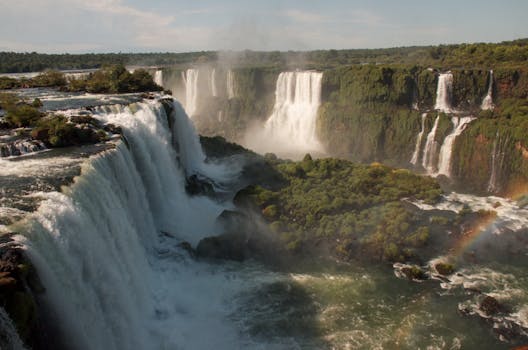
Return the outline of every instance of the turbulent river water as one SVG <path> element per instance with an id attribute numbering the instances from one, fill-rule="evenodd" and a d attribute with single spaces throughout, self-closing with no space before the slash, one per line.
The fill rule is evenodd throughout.
<path id="1" fill-rule="evenodd" d="M 216 219 L 221 212 L 234 206 L 229 200 L 215 200 L 201 196 L 190 197 L 185 191 L 185 176 L 200 174 L 222 185 L 236 180 L 238 170 L 229 163 L 211 163 L 206 161 L 193 126 L 178 103 L 174 102 L 174 113 L 167 115 L 160 101 L 127 101 L 123 104 L 95 108 L 92 115 L 100 120 L 122 126 L 126 142 L 116 142 L 117 147 L 98 152 L 86 159 L 64 154 L 0 160 L 0 179 L 4 185 L 9 177 L 21 182 L 39 178 L 42 173 L 72 166 L 80 166 L 81 172 L 72 185 L 59 192 L 48 189 L 24 190 L 23 197 L 38 204 L 38 211 L 27 214 L 21 222 L 1 229 L 20 232 L 16 237 L 34 263 L 46 289 L 44 297 L 50 320 L 63 336 L 63 343 L 67 349 L 447 349 L 492 349 L 509 348 L 492 331 L 494 319 L 487 321 L 473 315 L 479 297 L 468 294 L 466 287 L 471 284 L 513 306 L 511 317 L 520 323 L 527 322 L 528 280 L 524 268 L 517 264 L 485 262 L 464 266 L 449 281 L 416 283 L 397 278 L 390 267 L 358 264 L 301 265 L 286 271 L 275 271 L 256 262 L 209 262 L 193 260 L 179 245 L 183 240 L 194 245 L 202 238 L 219 232 Z M 42 100 L 50 105 L 64 98 L 51 94 Z M 10 209 L 8 201 L 2 204 L 2 215 L 10 215 Z M 77 100 L 94 96 L 75 96 Z"/>

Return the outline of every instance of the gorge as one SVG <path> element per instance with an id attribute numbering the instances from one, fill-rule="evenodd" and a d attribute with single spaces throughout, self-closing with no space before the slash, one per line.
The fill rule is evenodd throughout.
<path id="1" fill-rule="evenodd" d="M 38 127 L 2 128 L 0 135 L 0 183 L 3 191 L 0 206 L 0 299 L 0 345 L 9 349 L 331 349 L 358 348 L 507 349 L 525 344 L 528 338 L 528 287 L 526 251 L 528 245 L 526 105 L 528 74 L 525 68 L 492 67 L 466 68 L 362 64 L 331 67 L 204 64 L 198 63 L 146 68 L 155 82 L 173 95 L 153 91 L 118 94 L 98 94 L 43 88 L 16 90 L 28 101 L 40 99 L 41 110 L 76 129 L 99 136 L 87 143 L 59 147 L 38 139 Z"/>

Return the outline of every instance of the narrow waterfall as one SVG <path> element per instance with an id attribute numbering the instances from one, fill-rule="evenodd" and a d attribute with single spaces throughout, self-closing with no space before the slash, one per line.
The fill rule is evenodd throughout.
<path id="1" fill-rule="evenodd" d="M 487 93 L 485 97 L 482 102 L 481 107 L 482 110 L 493 110 L 495 106 L 494 105 L 492 96 L 493 90 L 493 81 L 494 79 L 493 74 L 493 70 L 490 70 L 488 88 Z"/>
<path id="2" fill-rule="evenodd" d="M 182 73 L 182 79 L 184 83 L 185 87 L 185 110 L 191 118 L 197 111 L 198 99 L 198 86 L 199 70 L 191 68 Z"/>
<path id="3" fill-rule="evenodd" d="M 421 117 L 421 129 L 417 137 L 417 138 L 414 151 L 412 157 L 410 161 L 411 164 L 415 165 L 419 162 L 418 161 L 420 150 L 420 148 L 425 130 L 425 122 L 427 115 L 427 113 L 423 113 Z"/>
<path id="4" fill-rule="evenodd" d="M 211 94 L 213 97 L 217 97 L 218 95 L 216 83 L 216 70 L 214 67 L 211 72 L 210 81 L 210 86 Z"/>
<path id="5" fill-rule="evenodd" d="M 508 144 L 508 137 L 501 137 L 498 131 L 497 131 L 492 150 L 491 157 L 491 171 L 489 180 L 487 188 L 488 192 L 495 193 L 500 191 L 500 182 L 501 171 L 504 165 L 506 154 L 504 149 L 504 145 Z"/>
<path id="6" fill-rule="evenodd" d="M 239 342 L 240 330 L 229 320 L 231 300 L 240 292 L 241 284 L 233 273 L 221 273 L 222 266 L 213 267 L 192 260 L 176 245 L 184 240 L 194 245 L 203 237 L 217 233 L 215 218 L 230 205 L 218 203 L 201 196 L 191 197 L 186 195 L 184 187 L 186 168 L 177 161 L 177 154 L 201 154 L 198 150 L 185 149 L 196 145 L 192 142 L 178 140 L 179 151 L 171 147 L 173 134 L 169 128 L 168 117 L 160 103 L 148 102 L 121 108 L 100 108 L 96 118 L 122 126 L 127 141 L 86 161 L 83 165 L 81 174 L 70 187 L 58 192 L 40 193 L 44 200 L 37 210 L 15 228 L 22 234 L 14 238 L 24 246 L 46 289 L 45 301 L 54 312 L 66 346 L 72 349 L 234 349 Z M 175 119 L 174 128 L 182 127 L 183 123 Z M 188 164 L 199 164 L 202 160 L 188 160 Z M 202 336 L 205 328 L 208 336 Z"/>
<path id="7" fill-rule="evenodd" d="M 438 80 L 436 100 L 434 109 L 445 113 L 449 113 L 453 112 L 451 104 L 453 84 L 453 76 L 451 72 L 439 74 Z"/>
<path id="8" fill-rule="evenodd" d="M 163 87 L 163 73 L 161 69 L 159 69 L 155 71 L 154 76 L 154 82 L 158 85 Z"/>
<path id="9" fill-rule="evenodd" d="M 434 163 L 438 146 L 438 144 L 435 140 L 435 137 L 440 117 L 439 114 L 435 119 L 433 127 L 427 136 L 426 141 L 422 157 L 422 164 L 423 168 L 427 171 L 427 174 L 433 174 L 435 170 L 435 163 Z"/>
<path id="10" fill-rule="evenodd" d="M 470 117 L 452 117 L 453 131 L 445 138 L 440 150 L 439 156 L 438 169 L 438 175 L 444 175 L 450 178 L 451 174 L 451 162 L 454 143 L 456 137 L 460 135 L 471 121 L 476 118 Z"/>
<path id="11" fill-rule="evenodd" d="M 279 75 L 276 85 L 275 102 L 272 115 L 268 118 L 260 135 L 252 135 L 253 143 L 249 142 L 252 147 L 263 152 L 275 152 L 281 154 L 299 154 L 307 152 L 323 152 L 322 147 L 316 135 L 316 124 L 317 114 L 321 99 L 321 85 L 323 74 L 315 71 L 300 71 L 296 72 L 284 72 Z"/>
<path id="12" fill-rule="evenodd" d="M 228 99 L 232 99 L 232 98 L 236 97 L 235 90 L 235 82 L 234 73 L 230 68 L 227 73 L 227 77 L 226 81 L 227 87 L 227 93 Z"/>

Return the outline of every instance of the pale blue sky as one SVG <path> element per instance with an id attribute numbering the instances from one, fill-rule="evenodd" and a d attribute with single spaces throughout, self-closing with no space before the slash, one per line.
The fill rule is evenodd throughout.
<path id="1" fill-rule="evenodd" d="M 446 0 L 442 1 L 412 0 L 303 0 L 265 0 L 253 1 L 231 0 L 222 1 L 204 0 L 185 1 L 169 0 L 0 0 L 0 51 L 32 51 L 53 53 L 104 52 L 136 52 L 169 51 L 179 52 L 203 50 L 307 50 L 337 48 L 369 48 L 473 42 L 493 42 L 528 37 L 528 0 Z"/>

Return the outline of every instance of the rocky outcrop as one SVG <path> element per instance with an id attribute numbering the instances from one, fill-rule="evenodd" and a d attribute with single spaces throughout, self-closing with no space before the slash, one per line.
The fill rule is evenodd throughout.
<path id="1" fill-rule="evenodd" d="M 36 349 L 44 349 L 46 341 L 46 332 L 44 328 L 44 324 L 39 320 L 39 305 L 34 295 L 45 292 L 36 273 L 36 272 L 29 260 L 25 256 L 24 252 L 18 244 L 12 240 L 12 234 L 7 234 L 0 237 L 0 302 L 11 319 L 16 329 L 19 336 L 26 345 Z"/>

